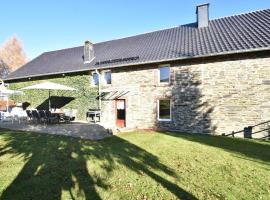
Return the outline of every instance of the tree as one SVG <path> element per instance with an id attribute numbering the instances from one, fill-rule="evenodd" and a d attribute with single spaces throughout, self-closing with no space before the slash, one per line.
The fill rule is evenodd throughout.
<path id="1" fill-rule="evenodd" d="M 15 35 L 10 38 L 6 40 L 0 48 L 0 60 L 8 66 L 8 71 L 11 72 L 12 72 L 19 68 L 27 62 L 28 60 L 24 51 L 22 43 Z"/>

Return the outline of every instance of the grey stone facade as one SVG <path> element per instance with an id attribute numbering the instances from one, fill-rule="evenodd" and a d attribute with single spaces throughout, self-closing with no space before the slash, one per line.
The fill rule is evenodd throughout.
<path id="1" fill-rule="evenodd" d="M 268 51 L 263 56 L 254 54 L 245 56 L 209 59 L 208 60 L 188 61 L 169 63 L 171 71 L 170 76 L 170 84 L 159 84 L 158 77 L 158 64 L 142 66 L 112 69 L 112 85 L 102 87 L 108 91 L 125 91 L 128 93 L 118 98 L 126 99 L 126 127 L 131 129 L 135 128 L 142 129 L 159 129 L 174 130 L 193 133 L 208 133 L 215 134 L 228 133 L 242 129 L 247 126 L 270 120 L 270 57 Z M 115 104 L 115 100 L 108 100 L 102 102 L 102 114 L 101 123 L 105 126 L 111 128 L 116 128 Z M 160 99 L 172 99 L 172 121 L 157 121 L 157 101 Z"/>

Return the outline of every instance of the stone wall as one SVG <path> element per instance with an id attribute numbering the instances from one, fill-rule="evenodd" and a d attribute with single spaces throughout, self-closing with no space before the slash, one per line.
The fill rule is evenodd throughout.
<path id="1" fill-rule="evenodd" d="M 236 58 L 219 58 L 208 60 L 203 60 L 187 62 L 170 63 L 171 69 L 171 83 L 168 85 L 162 85 L 158 84 L 158 65 L 151 65 L 116 69 L 112 70 L 112 85 L 108 88 L 118 90 L 125 90 L 129 92 L 121 98 L 126 99 L 127 107 L 126 123 L 127 128 L 156 128 L 174 130 L 185 132 L 220 134 L 240 130 L 247 126 L 256 124 L 270 119 L 270 56 L 264 56 L 261 57 L 255 56 L 242 57 Z M 172 120 L 169 122 L 161 122 L 157 121 L 157 100 L 164 98 L 171 98 L 173 103 L 172 108 Z M 115 101 L 104 101 L 102 121 L 107 126 L 115 128 Z"/>
<path id="2" fill-rule="evenodd" d="M 108 86 L 102 84 L 102 90 L 109 91 L 102 102 L 102 111 L 101 124 L 108 128 L 116 129 L 116 110 L 115 99 L 105 99 L 116 91 L 124 93 L 124 95 L 118 98 L 126 100 L 126 127 L 132 129 L 136 128 L 143 129 L 162 129 L 173 130 L 192 133 L 207 133 L 216 134 L 229 133 L 240 130 L 247 126 L 254 125 L 264 121 L 270 120 L 270 53 L 266 52 L 262 54 L 233 55 L 225 57 L 181 61 L 168 63 L 171 67 L 170 84 L 159 84 L 158 75 L 158 64 L 125 67 L 112 69 L 112 84 Z M 97 94 L 97 87 L 92 85 L 89 81 L 91 71 L 84 74 L 80 74 L 63 77 L 45 77 L 30 81 L 26 80 L 10 84 L 10 89 L 18 89 L 38 82 L 42 80 L 48 80 L 75 87 L 78 91 L 71 94 L 64 91 L 56 91 L 51 95 L 60 96 L 67 96 L 74 97 L 75 100 L 64 107 L 77 108 L 79 111 L 79 119 L 85 119 L 85 114 L 88 108 L 99 107 L 96 100 Z M 172 121 L 157 121 L 157 100 L 167 98 L 172 99 Z M 47 97 L 47 92 L 25 91 L 26 95 L 19 97 L 14 100 L 21 101 L 28 101 L 35 107 L 42 103 Z"/>
<path id="3" fill-rule="evenodd" d="M 167 91 L 170 91 L 172 87 L 171 85 L 157 85 L 157 68 L 154 64 L 153 66 L 135 67 L 131 68 L 115 69 L 112 72 L 112 86 L 108 87 L 113 91 L 124 91 L 128 93 L 119 99 L 126 99 L 126 128 L 138 128 L 142 129 L 155 128 L 156 126 L 156 99 L 161 98 L 165 96 Z M 116 118 L 115 113 L 115 101 L 110 100 L 108 101 L 103 101 L 102 123 L 108 127 L 115 128 L 115 124 Z"/>
<path id="4" fill-rule="evenodd" d="M 206 102 L 214 108 L 210 115 L 212 129 L 216 133 L 226 133 L 243 129 L 246 126 L 254 125 L 270 119 L 270 57 L 264 58 L 248 58 L 240 60 L 222 61 L 204 64 L 200 65 L 202 77 L 202 101 Z"/>

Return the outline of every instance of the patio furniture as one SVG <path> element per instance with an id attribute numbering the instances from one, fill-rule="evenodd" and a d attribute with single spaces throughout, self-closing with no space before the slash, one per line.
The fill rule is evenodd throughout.
<path id="1" fill-rule="evenodd" d="M 40 118 L 40 122 L 41 122 L 45 123 L 43 124 L 48 123 L 48 118 L 44 110 L 38 110 L 38 113 Z"/>
<path id="2" fill-rule="evenodd" d="M 4 98 L 4 99 L 6 102 L 6 109 L 7 113 L 9 110 L 9 106 L 15 106 L 14 100 L 13 102 L 12 100 L 10 104 L 9 100 L 9 96 L 12 95 L 21 95 L 24 93 L 21 91 L 11 90 L 6 87 L 3 81 L 1 81 L 0 86 L 0 97 Z M 2 106 L 3 108 L 3 104 L 1 104 Z"/>
<path id="3" fill-rule="evenodd" d="M 39 114 L 37 110 L 33 110 L 31 111 L 33 119 L 33 120 L 35 123 L 39 123 L 40 122 L 40 118 Z"/>
<path id="4" fill-rule="evenodd" d="M 51 111 L 45 110 L 45 113 L 47 120 L 48 123 L 55 123 L 53 122 L 59 123 L 60 120 L 59 119 L 58 115 L 51 113 Z"/>
<path id="5" fill-rule="evenodd" d="M 0 115 L 1 119 L 0 117 L 1 121 L 12 121 L 12 115 L 8 112 L 6 112 L 0 111 Z"/>
<path id="6" fill-rule="evenodd" d="M 64 109 L 64 120 L 65 122 L 69 122 L 74 121 L 76 117 L 77 111 L 76 109 Z"/>
<path id="7" fill-rule="evenodd" d="M 64 121 L 66 122 L 70 122 L 72 117 L 72 109 L 64 109 Z"/>
<path id="8" fill-rule="evenodd" d="M 27 118 L 27 120 L 30 121 L 28 122 L 33 121 L 33 116 L 31 110 L 26 110 Z"/>
<path id="9" fill-rule="evenodd" d="M 20 121 L 27 120 L 27 115 L 26 111 L 25 111 L 20 107 L 15 107 L 13 108 L 12 109 L 10 113 L 12 117 L 12 124 L 14 121 L 18 121 L 20 123 L 22 122 Z"/>
<path id="10" fill-rule="evenodd" d="M 89 109 L 86 114 L 86 118 L 88 122 L 92 122 L 97 123 L 95 122 L 100 121 L 100 117 L 101 113 L 100 109 Z"/>
<path id="11" fill-rule="evenodd" d="M 72 109 L 72 119 L 73 117 L 72 121 L 74 121 L 76 119 L 78 111 L 77 109 Z"/>

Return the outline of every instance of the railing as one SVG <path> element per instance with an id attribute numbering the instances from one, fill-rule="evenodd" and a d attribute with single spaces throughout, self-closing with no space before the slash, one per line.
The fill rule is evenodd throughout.
<path id="1" fill-rule="evenodd" d="M 266 121 L 261 123 L 260 123 L 253 126 L 250 126 L 246 127 L 242 130 L 236 131 L 237 132 L 233 131 L 232 132 L 232 133 L 227 134 L 223 133 L 222 136 L 230 136 L 235 137 L 236 134 L 242 133 L 244 134 L 244 138 L 252 138 L 252 135 L 259 133 L 261 133 L 267 131 L 268 131 L 268 135 L 265 136 L 260 139 L 270 139 L 270 121 Z M 260 126 L 262 125 L 267 125 L 267 128 L 262 129 L 254 132 L 252 130 L 256 127 Z"/>

